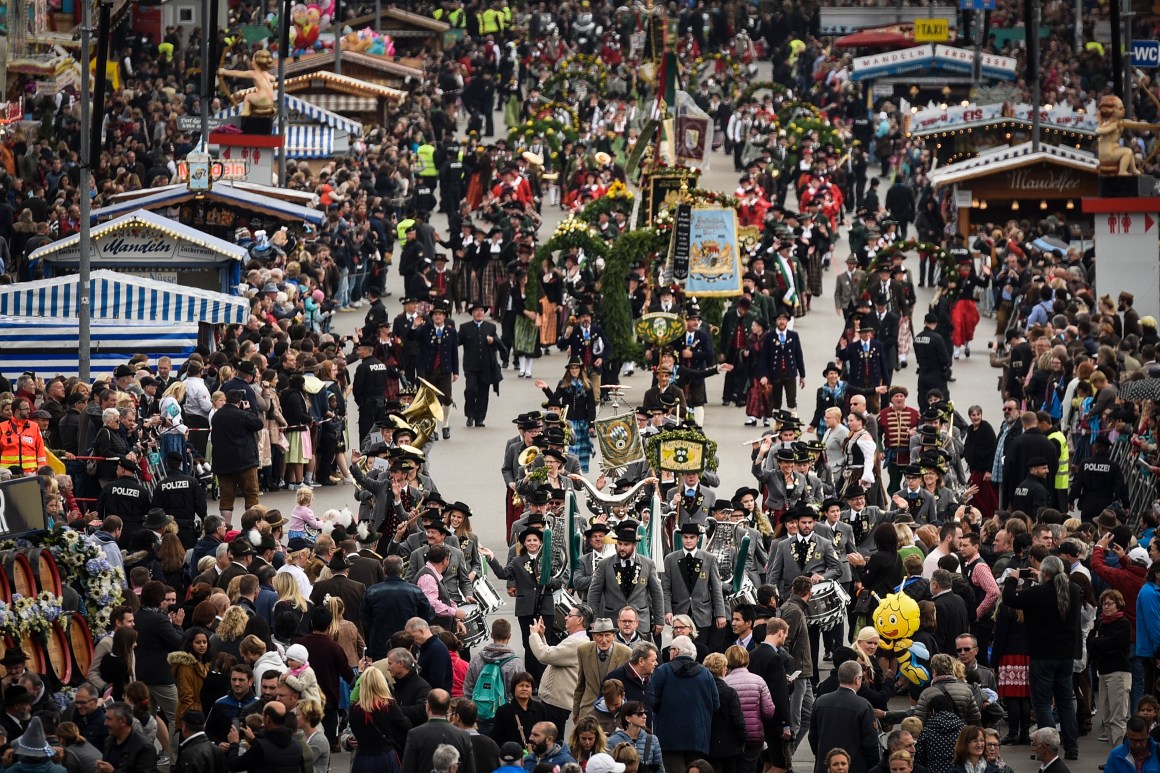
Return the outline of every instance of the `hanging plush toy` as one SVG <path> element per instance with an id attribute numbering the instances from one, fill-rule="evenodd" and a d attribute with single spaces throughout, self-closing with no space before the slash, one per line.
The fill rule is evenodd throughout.
<path id="1" fill-rule="evenodd" d="M 928 666 L 930 655 L 925 645 L 920 642 L 913 642 L 912 637 L 920 628 L 920 612 L 917 602 L 904 592 L 894 592 L 882 598 L 874 613 L 874 626 L 880 637 L 880 648 L 894 654 L 898 661 L 898 672 L 914 684 L 921 686 L 930 682 L 930 672 Z"/>

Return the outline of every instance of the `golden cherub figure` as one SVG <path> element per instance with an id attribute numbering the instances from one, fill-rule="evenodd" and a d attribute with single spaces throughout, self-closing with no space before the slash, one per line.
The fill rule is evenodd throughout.
<path id="1" fill-rule="evenodd" d="M 251 69 L 244 71 L 221 68 L 217 70 L 218 75 L 236 78 L 249 78 L 254 84 L 254 89 L 244 96 L 241 116 L 271 116 L 275 114 L 275 96 L 273 79 L 270 74 L 273 64 L 273 57 L 268 50 L 263 49 L 254 53 L 251 62 Z"/>
<path id="2" fill-rule="evenodd" d="M 1125 119 L 1125 109 L 1121 99 L 1114 95 L 1104 95 L 1098 103 L 1099 122 L 1096 132 L 1098 136 L 1098 152 L 1101 171 L 1108 165 L 1115 165 L 1118 175 L 1136 175 L 1141 174 L 1135 164 L 1133 148 L 1119 144 L 1125 129 L 1152 131 L 1160 130 L 1160 125 Z"/>

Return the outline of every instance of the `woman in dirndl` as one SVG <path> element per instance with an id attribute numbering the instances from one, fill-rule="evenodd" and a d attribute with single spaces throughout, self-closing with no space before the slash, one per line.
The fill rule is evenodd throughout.
<path id="1" fill-rule="evenodd" d="M 541 346 L 547 348 L 556 345 L 559 337 L 560 309 L 563 299 L 563 290 L 560 271 L 554 267 L 550 258 L 545 258 L 541 263 L 540 291 L 539 306 L 540 312 L 537 322 L 539 329 L 539 341 Z"/>
<path id="2" fill-rule="evenodd" d="M 527 285 L 527 273 L 521 270 L 516 273 L 515 284 L 510 293 L 511 308 L 515 311 L 513 357 L 518 365 L 520 378 L 532 378 L 533 361 L 541 356 L 539 329 L 537 325 L 537 312 L 526 309 Z"/>
<path id="3" fill-rule="evenodd" d="M 951 315 L 953 327 L 952 340 L 954 347 L 953 355 L 956 360 L 962 355 L 970 356 L 970 344 L 980 319 L 974 288 L 987 288 L 990 272 L 989 266 L 984 267 L 985 274 L 981 277 L 976 274 L 969 252 L 959 258 L 957 270 L 957 281 L 952 281 L 952 287 L 948 288 L 948 292 L 951 296 Z"/>
<path id="4" fill-rule="evenodd" d="M 161 420 L 161 426 L 158 438 L 162 458 L 171 452 L 179 453 L 183 458 L 182 471 L 187 473 L 189 469 L 188 461 L 185 460 L 185 452 L 187 429 L 183 422 L 183 416 L 181 406 L 186 394 L 186 388 L 183 382 L 178 381 L 169 386 L 164 392 L 159 405 L 159 413 Z"/>
<path id="5" fill-rule="evenodd" d="M 301 374 L 290 375 L 287 388 L 282 396 L 283 415 L 287 422 L 284 432 L 288 442 L 288 448 L 285 455 L 286 471 L 285 484 L 289 487 L 301 485 L 304 479 L 304 469 L 313 457 L 310 430 L 311 417 L 308 400 L 305 391 L 305 377 Z"/>
<path id="6" fill-rule="evenodd" d="M 496 307 L 497 288 L 505 279 L 506 274 L 504 261 L 505 247 L 503 240 L 495 240 L 494 236 L 503 232 L 498 229 L 492 229 L 489 236 L 489 240 L 484 242 L 480 249 L 480 255 L 484 260 L 475 259 L 474 264 L 483 263 L 482 274 L 481 299 L 484 305 L 491 309 Z"/>
<path id="7" fill-rule="evenodd" d="M 768 325 L 764 320 L 755 317 L 751 324 L 751 329 L 746 339 L 746 345 L 741 355 L 749 365 L 749 371 L 751 375 L 746 401 L 746 426 L 754 426 L 759 419 L 767 427 L 772 416 L 772 406 L 770 398 L 772 390 L 770 386 L 761 384 L 759 375 L 754 371 L 761 358 L 761 353 Z"/>
<path id="8" fill-rule="evenodd" d="M 550 400 L 554 399 L 566 408 L 568 421 L 572 431 L 572 442 L 568 450 L 578 458 L 582 471 L 587 474 L 592 453 L 591 424 L 596 418 L 596 399 L 592 385 L 579 358 L 571 358 L 568 363 L 565 373 L 554 390 L 550 390 L 546 382 L 537 380 L 536 386 L 542 389 Z"/>
<path id="9" fill-rule="evenodd" d="M 1000 601 L 997 607 L 995 627 L 990 662 L 997 665 L 996 672 L 999 697 L 1007 708 L 1009 732 L 1002 742 L 1006 744 L 1028 744 L 1031 721 L 1031 695 L 1029 685 L 1029 662 L 1024 632 L 1023 612 L 1006 606 Z"/>

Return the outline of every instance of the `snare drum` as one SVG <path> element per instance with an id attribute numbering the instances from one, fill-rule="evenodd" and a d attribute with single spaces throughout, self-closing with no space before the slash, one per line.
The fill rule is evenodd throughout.
<path id="1" fill-rule="evenodd" d="M 846 609 L 851 597 L 837 581 L 821 581 L 814 585 L 808 604 L 807 620 L 809 625 L 817 627 L 820 631 L 828 631 L 840 624 L 845 616 Z"/>
<path id="2" fill-rule="evenodd" d="M 462 604 L 459 608 L 463 610 L 465 614 L 463 621 L 466 631 L 462 638 L 463 644 L 467 647 L 471 647 L 487 638 L 487 633 L 484 615 L 478 604 Z"/>
<path id="3" fill-rule="evenodd" d="M 472 583 L 474 597 L 479 604 L 484 614 L 489 614 L 497 610 L 501 603 L 501 598 L 498 592 L 486 577 L 480 576 Z"/>
<path id="4" fill-rule="evenodd" d="M 745 576 L 742 581 L 741 588 L 737 593 L 728 595 L 725 598 L 726 607 L 731 613 L 738 605 L 742 604 L 757 605 L 758 601 L 757 592 L 756 588 L 748 576 Z"/>
<path id="5" fill-rule="evenodd" d="M 567 589 L 559 589 L 553 592 L 554 608 L 554 623 L 557 630 L 564 633 L 567 633 L 566 623 L 566 619 L 572 609 L 582 604 L 577 596 Z"/>

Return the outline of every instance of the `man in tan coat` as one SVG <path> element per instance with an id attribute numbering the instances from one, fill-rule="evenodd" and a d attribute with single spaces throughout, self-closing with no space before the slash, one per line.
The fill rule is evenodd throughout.
<path id="1" fill-rule="evenodd" d="M 545 638 L 545 623 L 541 617 L 529 627 L 529 644 L 533 654 L 546 668 L 539 684 L 539 698 L 544 705 L 549 719 L 559 728 L 561 737 L 571 711 L 579 673 L 578 649 L 589 641 L 587 630 L 593 619 L 592 609 L 584 604 L 571 608 L 565 620 L 567 636 L 555 646 L 549 646 Z"/>
<path id="2" fill-rule="evenodd" d="M 614 641 L 617 629 L 612 620 L 607 618 L 601 618 L 594 621 L 591 633 L 593 641 L 581 644 L 578 649 L 579 673 L 573 697 L 572 718 L 574 722 L 591 712 L 595 701 L 600 696 L 603 683 L 609 673 L 628 662 L 631 656 L 631 650 L 628 646 Z"/>

